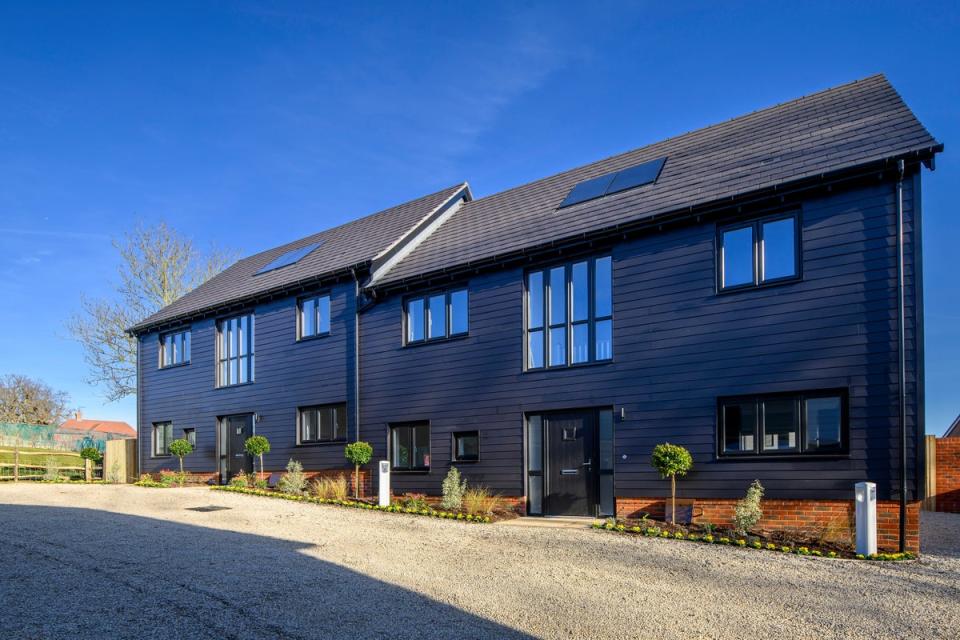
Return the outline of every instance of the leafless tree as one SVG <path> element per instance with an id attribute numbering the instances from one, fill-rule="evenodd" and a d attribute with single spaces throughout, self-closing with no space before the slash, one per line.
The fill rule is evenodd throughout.
<path id="1" fill-rule="evenodd" d="M 71 413 L 68 407 L 69 397 L 65 392 L 55 390 L 42 381 L 32 379 L 24 375 L 10 374 L 0 378 L 0 422 L 52 425 L 58 425 Z"/>
<path id="2" fill-rule="evenodd" d="M 87 382 L 105 388 L 107 399 L 116 400 L 136 393 L 136 340 L 127 334 L 126 330 L 172 302 L 221 271 L 235 259 L 235 254 L 212 248 L 203 256 L 190 240 L 162 222 L 152 227 L 139 226 L 113 243 L 121 258 L 116 296 L 110 299 L 81 298 L 82 312 L 68 320 L 68 330 L 84 346 L 84 357 L 91 370 Z"/>

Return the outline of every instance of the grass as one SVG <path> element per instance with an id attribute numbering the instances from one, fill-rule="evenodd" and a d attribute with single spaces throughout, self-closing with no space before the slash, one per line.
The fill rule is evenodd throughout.
<path id="1" fill-rule="evenodd" d="M 81 468 L 84 464 L 78 453 L 49 449 L 20 447 L 20 463 L 26 465 L 45 466 L 47 459 L 51 457 L 55 458 L 57 466 L 72 467 L 77 466 Z M 13 464 L 15 456 L 14 449 L 5 447 L 0 450 L 0 463 L 7 464 Z"/>

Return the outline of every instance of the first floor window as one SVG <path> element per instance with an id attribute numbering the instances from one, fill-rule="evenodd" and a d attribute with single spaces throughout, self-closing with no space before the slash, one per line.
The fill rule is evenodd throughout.
<path id="1" fill-rule="evenodd" d="M 307 407 L 299 409 L 299 440 L 301 444 L 330 442 L 345 442 L 347 438 L 347 428 L 346 407 L 345 403 L 321 406 Z"/>
<path id="2" fill-rule="evenodd" d="M 758 286 L 776 281 L 796 278 L 799 274 L 799 219 L 795 213 L 770 217 L 745 223 L 740 223 L 721 228 L 719 235 L 719 288 L 723 290 Z"/>
<path id="3" fill-rule="evenodd" d="M 846 426 L 845 391 L 829 391 L 786 394 L 775 394 L 747 397 L 721 399 L 719 403 L 718 437 L 720 454 L 724 456 L 757 455 L 794 455 L 832 453 L 843 453 L 846 447 L 845 436 Z"/>
<path id="4" fill-rule="evenodd" d="M 430 428 L 428 423 L 413 423 L 411 424 L 395 425 L 391 426 L 391 467 L 397 471 L 427 471 L 430 467 Z"/>
<path id="5" fill-rule="evenodd" d="M 471 462 L 479 460 L 479 431 L 468 431 L 453 433 L 453 460 L 457 462 Z"/>
<path id="6" fill-rule="evenodd" d="M 612 295 L 612 257 L 606 256 L 527 273 L 526 281 L 526 369 L 557 367 L 609 360 L 613 358 Z"/>
<path id="7" fill-rule="evenodd" d="M 161 343 L 160 356 L 160 368 L 176 365 L 190 362 L 190 351 L 191 331 L 189 329 L 180 331 L 162 334 L 160 338 Z"/>
<path id="8" fill-rule="evenodd" d="M 330 331 L 330 295 L 324 295 L 301 299 L 299 303 L 299 339 L 327 335 Z"/>
<path id="9" fill-rule="evenodd" d="M 408 344 L 441 339 L 468 333 L 468 293 L 466 289 L 459 289 L 451 291 L 435 293 L 427 296 L 408 299 L 405 304 L 406 332 L 405 340 Z"/>
<path id="10" fill-rule="evenodd" d="M 170 443 L 173 439 L 173 422 L 161 422 L 153 424 L 153 456 L 165 456 L 169 455 L 169 447 Z"/>
<path id="11" fill-rule="evenodd" d="M 196 432 L 195 428 L 184 428 L 183 431 L 183 438 L 195 448 L 196 446 Z"/>
<path id="12" fill-rule="evenodd" d="M 218 386 L 227 386 L 252 382 L 254 378 L 254 317 L 251 313 L 244 315 L 222 320 L 218 324 L 219 335 L 218 358 Z"/>

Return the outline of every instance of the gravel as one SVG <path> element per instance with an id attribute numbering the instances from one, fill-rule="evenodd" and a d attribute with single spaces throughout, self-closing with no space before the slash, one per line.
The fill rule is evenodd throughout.
<path id="1" fill-rule="evenodd" d="M 819 559 L 624 536 L 584 529 L 476 525 L 289 502 L 197 489 L 144 489 L 130 486 L 48 485 L 0 485 L 0 517 L 6 554 L 0 566 L 0 630 L 9 638 L 505 638 L 866 638 L 956 638 L 960 616 L 960 515 L 923 513 L 925 555 L 917 562 L 879 563 Z M 227 507 L 212 511 L 190 510 L 204 506 Z"/>

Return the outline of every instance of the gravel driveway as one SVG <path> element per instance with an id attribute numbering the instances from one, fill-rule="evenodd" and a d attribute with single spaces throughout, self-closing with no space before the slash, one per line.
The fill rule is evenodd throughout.
<path id="1" fill-rule="evenodd" d="M 621 536 L 588 530 L 476 525 L 279 501 L 199 489 L 155 490 L 126 486 L 40 485 L 0 485 L 0 521 L 6 554 L 0 566 L 0 636 L 12 638 L 532 638 L 868 638 L 957 638 L 960 619 L 960 516 L 924 513 L 925 557 L 914 563 L 865 563 L 834 561 Z M 190 510 L 204 505 L 225 508 L 207 512 Z"/>

